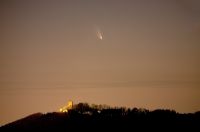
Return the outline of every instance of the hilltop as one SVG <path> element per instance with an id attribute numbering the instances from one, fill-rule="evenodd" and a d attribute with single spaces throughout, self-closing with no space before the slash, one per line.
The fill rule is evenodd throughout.
<path id="1" fill-rule="evenodd" d="M 78 130 L 85 131 L 120 131 L 118 130 L 124 131 L 129 130 L 133 131 L 137 130 L 144 131 L 142 130 L 155 131 L 174 131 L 174 130 L 178 131 L 182 130 L 183 131 L 200 131 L 199 121 L 200 123 L 200 112 L 183 114 L 178 113 L 173 110 L 167 110 L 159 109 L 152 111 L 145 109 L 141 109 L 135 108 L 131 109 L 129 108 L 117 107 L 113 108 L 108 106 L 100 105 L 91 105 L 91 106 L 86 103 L 78 103 L 75 107 L 71 109 L 66 112 L 56 112 L 44 114 L 40 113 L 33 114 L 24 118 L 5 125 L 0 128 L 0 131 L 27 131 L 31 132 L 36 131 L 74 131 Z"/>

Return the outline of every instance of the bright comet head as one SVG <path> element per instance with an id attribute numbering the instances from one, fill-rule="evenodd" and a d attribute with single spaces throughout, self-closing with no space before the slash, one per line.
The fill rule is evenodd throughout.
<path id="1" fill-rule="evenodd" d="M 99 37 L 100 41 L 101 40 L 103 39 L 101 34 Z"/>

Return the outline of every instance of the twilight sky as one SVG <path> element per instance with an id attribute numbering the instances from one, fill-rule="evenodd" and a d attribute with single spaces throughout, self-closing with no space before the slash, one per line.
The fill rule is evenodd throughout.
<path id="1" fill-rule="evenodd" d="M 179 112 L 192 112 L 200 110 L 200 0 L 45 0 L 1 0 L 0 3 L 0 110 L 0 125 L 10 122 L 36 112 L 47 112 L 56 111 L 70 99 L 76 103 L 81 102 L 85 102 L 99 104 L 106 104 L 114 106 L 140 107 L 149 109 L 166 108 L 173 109 Z"/>

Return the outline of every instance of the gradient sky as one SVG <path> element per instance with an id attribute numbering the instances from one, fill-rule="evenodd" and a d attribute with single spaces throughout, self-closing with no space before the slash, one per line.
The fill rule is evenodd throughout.
<path id="1" fill-rule="evenodd" d="M 99 104 L 107 104 L 113 106 L 140 107 L 149 109 L 166 108 L 173 109 L 179 112 L 194 112 L 200 110 L 200 4 L 199 0 L 54 0 L 50 1 L 38 0 L 1 0 L 0 3 L 0 124 L 4 124 L 15 120 L 36 112 L 47 112 L 56 111 L 70 99 L 76 103 L 81 102 L 85 102 Z M 99 33 L 102 35 L 103 39 L 99 39 Z"/>

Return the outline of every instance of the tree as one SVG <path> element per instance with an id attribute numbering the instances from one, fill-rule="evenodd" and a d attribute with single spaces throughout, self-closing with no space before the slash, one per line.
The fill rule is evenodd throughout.
<path id="1" fill-rule="evenodd" d="M 80 103 L 75 106 L 75 110 L 76 110 L 81 113 L 82 113 L 90 111 L 90 107 L 88 103 Z"/>

